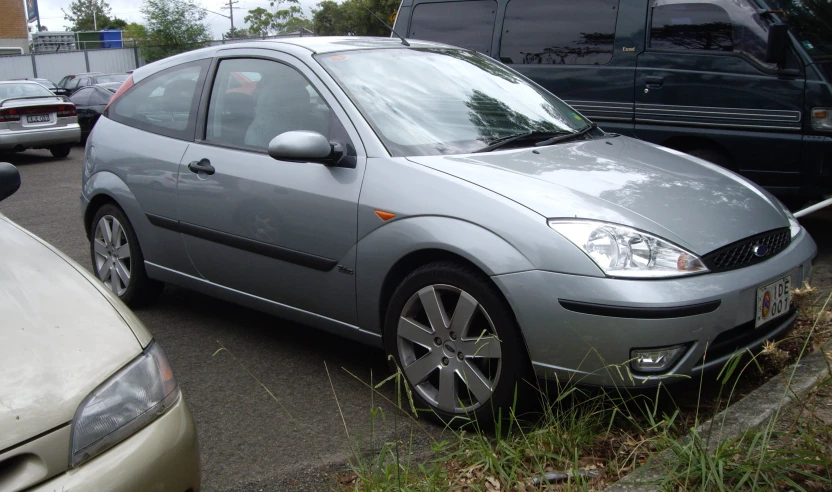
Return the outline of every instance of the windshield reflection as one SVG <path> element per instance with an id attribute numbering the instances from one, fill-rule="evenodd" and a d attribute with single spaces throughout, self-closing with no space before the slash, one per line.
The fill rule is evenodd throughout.
<path id="1" fill-rule="evenodd" d="M 504 137 L 531 132 L 551 132 L 570 133 L 586 127 L 589 122 L 555 97 L 530 83 L 517 73 L 479 53 L 455 49 L 385 49 L 318 55 L 318 59 L 348 94 L 385 144 L 393 156 L 442 155 L 470 153 Z"/>

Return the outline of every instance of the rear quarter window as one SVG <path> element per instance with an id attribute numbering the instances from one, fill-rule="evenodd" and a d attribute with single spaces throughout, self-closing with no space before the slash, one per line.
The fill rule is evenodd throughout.
<path id="1" fill-rule="evenodd" d="M 161 71 L 139 82 L 117 100 L 108 108 L 106 116 L 115 121 L 133 127 L 161 135 L 184 140 L 193 140 L 198 102 L 205 76 L 210 60 L 201 60 Z"/>

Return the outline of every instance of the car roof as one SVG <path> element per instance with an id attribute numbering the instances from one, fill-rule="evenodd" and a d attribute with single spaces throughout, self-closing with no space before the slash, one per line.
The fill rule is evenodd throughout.
<path id="1" fill-rule="evenodd" d="M 24 79 L 20 79 L 18 80 L 8 80 L 0 81 L 0 84 L 28 84 L 37 85 L 42 87 L 43 86 L 39 83 L 32 80 Z"/>
<path id="2" fill-rule="evenodd" d="M 400 39 L 388 37 L 334 36 L 319 36 L 317 37 L 297 37 L 260 41 L 255 43 L 270 43 L 287 44 L 309 49 L 314 53 L 324 53 L 340 51 L 391 48 L 405 48 Z M 407 40 L 411 48 L 422 48 L 453 47 L 440 43 L 416 40 Z"/>

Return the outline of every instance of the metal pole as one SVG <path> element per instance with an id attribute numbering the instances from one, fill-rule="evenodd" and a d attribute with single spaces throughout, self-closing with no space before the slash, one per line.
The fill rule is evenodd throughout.
<path id="1" fill-rule="evenodd" d="M 801 210 L 793 214 L 796 218 L 800 218 L 819 210 L 832 205 L 832 198 L 831 198 Z"/>
<path id="2" fill-rule="evenodd" d="M 37 78 L 38 77 L 37 73 L 37 69 L 35 56 L 34 52 L 31 52 L 30 57 L 31 55 L 31 60 L 33 72 L 33 78 Z"/>
<path id="3" fill-rule="evenodd" d="M 90 72 L 90 67 L 88 53 L 86 46 L 86 42 L 84 45 L 84 54 L 86 67 L 86 71 L 89 72 Z"/>
<path id="4" fill-rule="evenodd" d="M 233 13 L 233 9 L 234 9 L 232 0 L 229 0 L 228 5 L 229 11 L 229 15 L 231 27 L 231 29 L 230 33 L 232 40 L 235 36 L 234 26 Z"/>

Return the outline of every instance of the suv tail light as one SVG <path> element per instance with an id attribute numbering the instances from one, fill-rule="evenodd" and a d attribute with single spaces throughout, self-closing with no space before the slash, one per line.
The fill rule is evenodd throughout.
<path id="1" fill-rule="evenodd" d="M 131 74 L 122 84 L 110 100 L 103 112 L 104 114 L 108 109 L 117 99 L 134 85 L 133 79 Z"/>

